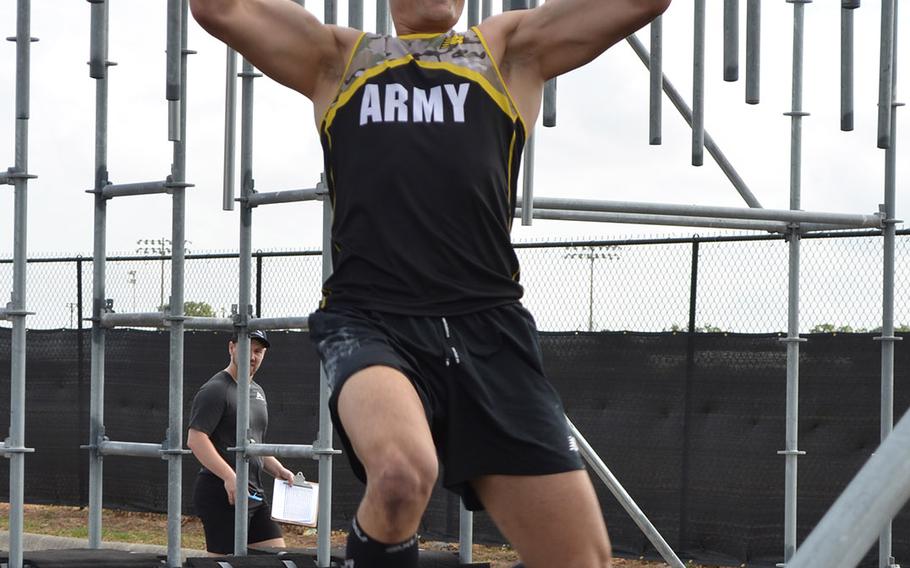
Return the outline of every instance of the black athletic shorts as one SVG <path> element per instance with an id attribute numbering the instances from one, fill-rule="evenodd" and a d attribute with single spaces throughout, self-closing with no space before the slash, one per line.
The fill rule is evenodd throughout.
<path id="1" fill-rule="evenodd" d="M 544 375 L 537 330 L 532 316 L 518 302 L 469 314 L 447 317 L 416 317 L 339 307 L 317 311 L 309 317 L 310 333 L 323 362 L 332 391 L 329 409 L 355 474 L 365 483 L 367 477 L 338 418 L 338 397 L 345 381 L 356 372 L 372 365 L 385 365 L 399 370 L 411 380 L 423 404 L 443 471 L 443 485 L 461 496 L 469 510 L 484 509 L 468 482 L 482 475 L 546 475 L 584 468 L 575 441 L 570 433 L 559 396 Z"/>
<path id="2" fill-rule="evenodd" d="M 203 523 L 206 541 L 206 548 L 208 552 L 222 554 L 232 554 L 234 550 L 234 523 L 235 507 L 229 504 L 223 480 L 209 473 L 200 472 L 197 476 L 194 488 L 193 500 L 195 511 Z M 281 527 L 271 517 L 269 504 L 263 495 L 263 501 L 249 501 L 248 518 L 248 544 L 261 542 L 282 537 Z"/>

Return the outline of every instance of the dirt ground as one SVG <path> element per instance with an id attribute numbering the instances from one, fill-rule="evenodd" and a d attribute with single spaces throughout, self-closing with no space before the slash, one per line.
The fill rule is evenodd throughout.
<path id="1" fill-rule="evenodd" d="M 102 516 L 102 540 L 167 545 L 167 534 L 166 515 L 150 513 L 104 510 Z M 24 513 L 25 523 L 25 532 L 70 537 L 87 538 L 88 513 L 86 508 L 60 506 L 26 505 Z M 473 562 L 489 562 L 492 568 L 511 568 L 518 560 L 517 555 L 506 545 L 499 547 L 475 545 L 473 549 Z M 204 538 L 201 524 L 196 516 L 184 516 L 182 523 L 182 547 L 193 549 L 204 549 Z M 283 525 L 287 545 L 292 548 L 307 548 L 316 546 L 316 533 L 314 529 L 290 525 Z M 666 567 L 666 563 L 616 558 L 613 563 L 616 568 L 657 568 Z M 436 550 L 457 550 L 457 543 L 421 542 L 421 547 Z M 4 530 L 8 528 L 9 503 L 0 503 L 0 525 Z M 332 536 L 333 546 L 344 546 L 346 533 L 336 532 Z M 690 564 L 690 568 L 708 568 Z"/>

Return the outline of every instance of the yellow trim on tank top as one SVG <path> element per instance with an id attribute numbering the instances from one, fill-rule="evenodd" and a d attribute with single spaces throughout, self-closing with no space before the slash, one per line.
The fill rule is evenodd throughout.
<path id="1" fill-rule="evenodd" d="M 408 34 L 393 36 L 399 39 L 407 40 L 420 39 L 428 39 L 441 36 L 446 34 L 450 32 L 440 32 L 438 33 L 420 33 Z"/>
<path id="2" fill-rule="evenodd" d="M 520 112 L 519 108 L 510 92 L 508 87 L 502 76 L 499 66 L 492 54 L 484 37 L 477 26 L 472 26 L 470 29 L 474 31 L 484 48 L 500 81 L 508 99 L 513 107 L 516 114 L 522 126 L 526 139 L 529 135 L 528 127 Z"/>
<path id="3" fill-rule="evenodd" d="M 513 129 L 509 148 L 509 152 L 507 168 L 507 199 L 509 204 L 511 204 L 512 181 L 511 177 L 512 171 L 512 166 L 516 136 L 515 130 Z M 509 219 L 509 226 L 511 229 L 511 219 Z"/>
<path id="4" fill-rule="evenodd" d="M 414 61 L 418 66 L 430 69 L 445 70 L 457 75 L 471 80 L 479 85 L 493 100 L 502 111 L 513 120 L 521 118 L 513 104 L 511 104 L 507 93 L 500 92 L 480 73 L 451 63 L 445 62 L 417 61 L 409 54 L 401 58 L 386 60 L 366 70 L 341 93 L 327 112 L 323 122 L 322 130 L 326 134 L 331 149 L 331 137 L 329 129 L 339 109 L 349 102 L 357 91 L 361 87 L 370 79 L 390 69 Z"/>
<path id="5" fill-rule="evenodd" d="M 335 90 L 335 95 L 336 99 L 341 90 L 345 79 L 359 47 L 363 39 L 367 34 L 367 32 L 362 32 L 355 43 L 349 55 L 342 75 Z M 334 101 L 332 102 L 323 114 L 322 119 L 320 122 L 320 130 L 322 130 L 322 125 L 324 124 L 326 116 L 334 103 Z"/>

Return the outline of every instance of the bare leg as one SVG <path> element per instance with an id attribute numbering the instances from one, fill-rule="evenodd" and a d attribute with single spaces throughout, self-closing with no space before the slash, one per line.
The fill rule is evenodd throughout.
<path id="1" fill-rule="evenodd" d="M 410 381 L 399 371 L 383 366 L 373 366 L 356 373 L 346 381 L 339 396 L 338 407 L 339 416 L 356 454 L 368 472 L 366 492 L 357 513 L 358 525 L 372 538 L 382 542 L 395 543 L 408 539 L 415 534 L 438 474 L 436 453 L 422 403 Z"/>
<path id="2" fill-rule="evenodd" d="M 579 568 L 606 568 L 610 566 L 611 550 L 606 528 L 596 495 L 586 471 L 579 470 L 564 473 L 542 476 L 510 476 L 498 475 L 484 476 L 473 481 L 472 486 L 499 529 L 518 552 L 526 568 L 546 568 L 556 566 Z"/>
<path id="3" fill-rule="evenodd" d="M 249 544 L 250 547 L 261 548 L 286 548 L 286 543 L 282 536 L 278 538 L 270 539 L 254 543 Z"/>

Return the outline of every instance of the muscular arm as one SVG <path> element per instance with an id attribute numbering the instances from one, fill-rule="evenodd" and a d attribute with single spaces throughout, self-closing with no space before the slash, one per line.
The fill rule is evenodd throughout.
<path id="1" fill-rule="evenodd" d="M 643 26 L 666 9 L 671 0 L 548 0 L 536 9 L 504 13 L 482 23 L 480 28 L 499 64 L 504 77 L 526 121 L 533 123 L 539 109 L 541 88 L 545 81 L 588 63 L 614 44 Z"/>
<path id="2" fill-rule="evenodd" d="M 233 505 L 235 501 L 236 483 L 236 475 L 233 468 L 222 458 L 208 436 L 202 432 L 189 427 L 187 439 L 187 446 L 198 460 L 204 467 L 223 480 L 228 496 L 229 502 Z"/>
<path id="3" fill-rule="evenodd" d="M 307 96 L 319 107 L 327 105 L 340 78 L 347 54 L 360 34 L 354 30 L 321 24 L 309 11 L 290 0 L 191 0 L 190 5 L 194 17 L 205 30 L 236 50 L 271 78 Z"/>

